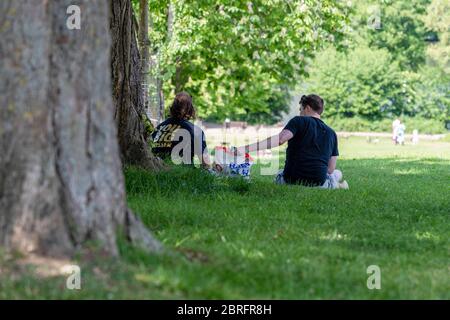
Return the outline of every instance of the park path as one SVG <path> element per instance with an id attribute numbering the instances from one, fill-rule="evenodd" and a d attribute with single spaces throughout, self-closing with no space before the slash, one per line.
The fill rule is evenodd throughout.
<path id="1" fill-rule="evenodd" d="M 276 134 L 280 132 L 283 128 L 282 126 L 249 126 L 245 129 L 239 128 L 230 128 L 225 130 L 224 128 L 203 128 L 207 137 L 214 137 L 235 136 L 245 137 L 250 139 L 268 137 Z M 353 136 L 362 137 L 384 138 L 388 138 L 392 137 L 392 133 L 386 132 L 356 132 L 338 131 L 337 135 L 345 138 Z M 441 139 L 445 137 L 445 134 L 419 134 L 419 140 L 427 140 L 436 141 Z M 405 138 L 409 140 L 412 136 L 412 134 L 405 134 Z"/>

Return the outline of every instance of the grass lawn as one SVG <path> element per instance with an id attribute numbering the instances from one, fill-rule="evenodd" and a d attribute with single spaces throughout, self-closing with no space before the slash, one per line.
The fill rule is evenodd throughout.
<path id="1" fill-rule="evenodd" d="M 370 144 L 362 138 L 340 139 L 340 157 L 338 164 L 350 186 L 350 190 L 321 190 L 296 186 L 277 186 L 272 183 L 272 177 L 259 175 L 260 164 L 252 167 L 252 179 L 249 183 L 236 179 L 218 179 L 199 170 L 177 168 L 170 172 L 155 174 L 130 168 L 125 172 L 129 204 L 172 253 L 164 256 L 148 255 L 121 242 L 122 261 L 105 259 L 94 254 L 81 255 L 78 262 L 82 269 L 82 290 L 74 291 L 65 289 L 65 277 L 36 277 L 28 266 L 18 273 L 16 257 L 0 255 L 0 298 L 198 298 L 251 299 L 255 298 L 296 299 L 411 299 L 426 298 L 450 299 L 450 142 L 421 142 L 418 146 L 393 146 L 387 138 Z M 381 290 L 369 290 L 366 285 L 368 275 L 366 271 L 371 264 L 381 268 Z"/>

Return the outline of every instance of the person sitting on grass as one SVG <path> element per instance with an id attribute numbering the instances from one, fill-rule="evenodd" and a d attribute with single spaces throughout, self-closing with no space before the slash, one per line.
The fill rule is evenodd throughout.
<path id="1" fill-rule="evenodd" d="M 286 159 L 284 170 L 280 170 L 274 181 L 279 184 L 299 184 L 307 186 L 315 186 L 328 189 L 349 188 L 346 181 L 341 182 L 343 177 L 342 172 L 336 169 L 336 165 L 338 154 L 338 142 L 336 133 L 321 120 L 321 115 L 324 110 L 324 103 L 322 98 L 317 95 L 312 94 L 307 96 L 303 95 L 300 101 L 300 115 L 291 119 L 281 132 L 277 135 L 260 142 L 240 147 L 235 149 L 235 153 L 242 153 L 274 148 L 287 142 Z"/>
<path id="2" fill-rule="evenodd" d="M 174 164 L 182 164 L 193 165 L 194 161 L 194 156 L 197 156 L 202 166 L 206 168 L 211 168 L 211 164 L 209 155 L 203 130 L 189 121 L 194 118 L 196 113 L 191 96 L 185 92 L 179 92 L 176 96 L 170 108 L 170 117 L 160 124 L 157 127 L 152 134 L 153 144 L 152 150 L 155 155 L 165 159 L 171 159 Z"/>

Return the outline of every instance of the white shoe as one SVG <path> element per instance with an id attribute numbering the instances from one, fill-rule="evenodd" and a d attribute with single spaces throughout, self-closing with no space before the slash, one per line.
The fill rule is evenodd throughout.
<path id="1" fill-rule="evenodd" d="M 349 189 L 349 186 L 346 180 L 342 181 L 344 182 L 339 183 L 339 189 Z"/>

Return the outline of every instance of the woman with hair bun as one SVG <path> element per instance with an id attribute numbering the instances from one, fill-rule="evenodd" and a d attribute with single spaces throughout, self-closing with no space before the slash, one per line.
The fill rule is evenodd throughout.
<path id="1" fill-rule="evenodd" d="M 197 156 L 203 167 L 211 167 L 210 160 L 208 152 L 204 133 L 202 129 L 195 125 L 189 121 L 195 118 L 196 113 L 191 96 L 186 92 L 181 92 L 176 95 L 170 109 L 170 117 L 156 127 L 156 131 L 152 134 L 153 142 L 153 146 L 152 150 L 154 154 L 164 159 L 171 159 L 174 164 L 185 164 L 192 165 L 194 162 L 194 156 Z"/>

